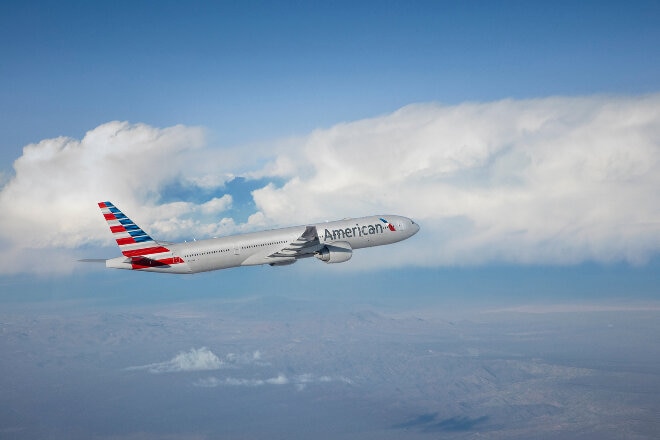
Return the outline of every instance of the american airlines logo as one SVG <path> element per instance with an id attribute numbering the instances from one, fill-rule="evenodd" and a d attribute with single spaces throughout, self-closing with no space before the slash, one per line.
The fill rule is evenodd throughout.
<path id="1" fill-rule="evenodd" d="M 387 229 L 391 231 L 396 231 L 395 227 L 384 219 L 380 218 L 382 224 L 380 223 L 368 225 L 361 225 L 357 224 L 353 227 L 349 227 L 342 229 L 332 229 L 334 230 L 325 229 L 324 234 L 324 240 L 336 240 L 355 237 L 361 237 L 369 235 L 382 234 Z"/>

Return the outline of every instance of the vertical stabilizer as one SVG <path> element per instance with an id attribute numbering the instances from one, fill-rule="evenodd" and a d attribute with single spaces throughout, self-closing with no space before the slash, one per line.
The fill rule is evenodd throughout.
<path id="1" fill-rule="evenodd" d="M 98 204 L 119 247 L 123 255 L 127 257 L 146 256 L 150 258 L 158 257 L 156 254 L 169 252 L 169 249 L 160 245 L 109 201 L 97 203 Z"/>

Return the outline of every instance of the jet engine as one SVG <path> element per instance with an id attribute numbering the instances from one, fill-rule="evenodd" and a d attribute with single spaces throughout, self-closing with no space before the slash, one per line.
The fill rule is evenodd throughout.
<path id="1" fill-rule="evenodd" d="M 352 249 L 349 243 L 340 241 L 327 245 L 323 247 L 320 251 L 316 252 L 314 256 L 318 259 L 327 263 L 339 263 L 347 261 L 352 257 Z"/>

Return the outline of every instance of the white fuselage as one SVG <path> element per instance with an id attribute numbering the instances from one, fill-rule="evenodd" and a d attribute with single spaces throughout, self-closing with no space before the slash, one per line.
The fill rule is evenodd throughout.
<path id="1" fill-rule="evenodd" d="M 409 218 L 393 215 L 356 218 L 314 224 L 318 235 L 318 241 L 306 246 L 303 252 L 291 253 L 287 255 L 288 250 L 301 236 L 309 226 L 298 226 L 189 242 L 167 244 L 167 248 L 171 251 L 171 257 L 177 264 L 152 267 L 140 267 L 141 270 L 174 273 L 195 273 L 241 266 L 268 264 L 275 265 L 283 265 L 290 264 L 301 258 L 314 256 L 323 250 L 336 245 L 347 247 L 350 253 L 354 249 L 390 244 L 406 239 L 418 232 L 419 226 Z M 131 269 L 133 264 L 124 257 L 107 260 L 106 267 Z M 382 218 L 387 218 L 387 223 L 382 222 Z"/>

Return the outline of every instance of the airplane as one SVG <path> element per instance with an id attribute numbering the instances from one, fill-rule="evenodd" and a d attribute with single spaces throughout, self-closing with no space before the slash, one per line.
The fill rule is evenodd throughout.
<path id="1" fill-rule="evenodd" d="M 110 202 L 105 200 L 98 205 L 123 256 L 104 260 L 107 268 L 123 269 L 163 273 L 190 274 L 236 267 L 268 264 L 272 266 L 282 266 L 295 263 L 298 259 L 314 257 L 326 263 L 340 263 L 350 260 L 354 249 L 384 245 L 402 241 L 416 234 L 420 229 L 418 224 L 406 217 L 394 215 L 372 216 L 290 227 L 188 242 L 170 243 L 156 241 Z"/>

